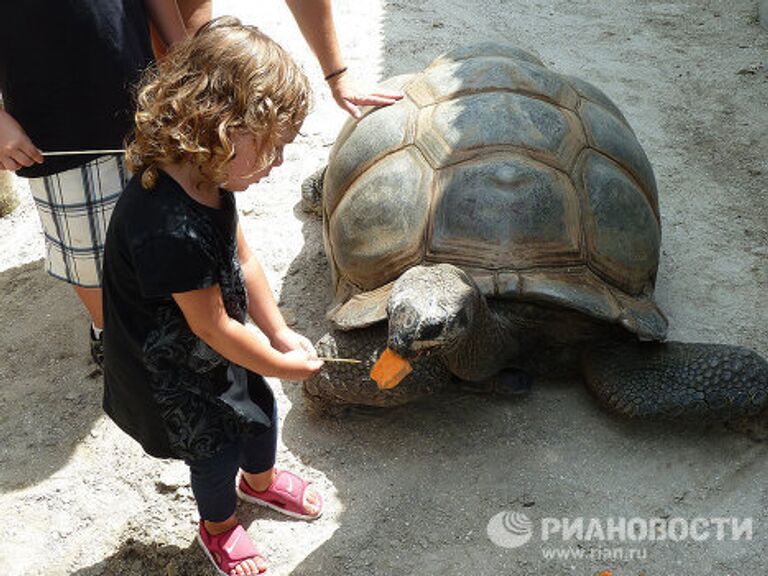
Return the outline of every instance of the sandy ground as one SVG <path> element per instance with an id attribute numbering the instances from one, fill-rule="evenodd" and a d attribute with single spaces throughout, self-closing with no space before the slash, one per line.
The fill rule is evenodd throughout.
<path id="1" fill-rule="evenodd" d="M 755 575 L 764 573 L 768 555 L 767 447 L 718 425 L 632 424 L 616 420 L 599 409 L 579 382 L 537 383 L 530 395 L 518 401 L 460 394 L 438 397 L 421 404 L 388 411 L 352 410 L 336 418 L 313 416 L 295 383 L 272 381 L 280 402 L 283 429 L 278 463 L 303 471 L 324 489 L 328 503 L 324 517 L 311 525 L 243 507 L 239 510 L 250 534 L 271 562 L 271 574 L 569 574 L 590 575 L 607 568 L 617 575 Z M 535 52 L 553 69 L 592 81 L 613 98 L 634 127 L 656 169 L 665 235 L 657 296 L 670 318 L 673 339 L 746 344 L 768 356 L 768 33 L 758 25 L 754 0 L 645 0 L 439 0 L 427 3 L 375 0 L 335 2 L 341 40 L 351 67 L 365 84 L 417 69 L 458 44 L 487 39 L 511 43 Z M 100 412 L 101 380 L 87 359 L 86 318 L 69 289 L 44 275 L 39 224 L 27 193 L 19 208 L 0 222 L 0 509 L 4 511 L 0 542 L 0 574 L 212 575 L 194 540 L 195 512 L 184 465 L 148 458 Z M 345 117 L 329 98 L 315 63 L 282 2 L 219 1 L 215 9 L 257 24 L 289 48 L 305 66 L 317 88 L 315 108 L 282 168 L 239 200 L 248 241 L 258 251 L 278 298 L 297 328 L 316 340 L 329 328 L 321 315 L 330 297 L 319 222 L 299 210 L 300 180 L 322 164 Z M 544 518 L 727 518 L 753 519 L 753 539 L 622 542 L 566 542 L 574 549 L 603 557 L 545 559 L 546 547 L 568 546 L 536 537 L 517 549 L 495 546 L 485 533 L 490 518 L 504 511 L 525 513 L 536 525 Z M 632 547 L 641 558 L 627 559 Z M 612 550 L 624 546 L 623 559 Z"/>

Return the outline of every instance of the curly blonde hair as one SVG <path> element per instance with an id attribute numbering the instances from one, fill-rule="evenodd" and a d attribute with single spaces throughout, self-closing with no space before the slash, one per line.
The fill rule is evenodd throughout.
<path id="1" fill-rule="evenodd" d="M 203 26 L 196 35 L 173 50 L 159 63 L 147 70 L 139 86 L 134 131 L 127 146 L 126 158 L 129 169 L 140 175 L 143 188 L 154 188 L 160 165 L 188 161 L 196 165 L 203 177 L 219 185 L 225 182 L 225 165 L 236 155 L 231 138 L 233 130 L 244 130 L 254 135 L 263 168 L 271 164 L 279 139 L 297 133 L 309 110 L 310 88 L 305 74 L 284 49 L 255 27 L 244 25 L 235 17 L 220 17 Z"/>

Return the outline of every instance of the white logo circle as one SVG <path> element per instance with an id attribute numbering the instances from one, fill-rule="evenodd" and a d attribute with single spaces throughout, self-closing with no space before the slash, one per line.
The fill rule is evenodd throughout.
<path id="1" fill-rule="evenodd" d="M 517 548 L 527 543 L 531 538 L 533 534 L 533 523 L 525 514 L 517 512 L 502 511 L 491 518 L 487 526 L 487 534 L 490 540 L 498 546 L 506 548 Z"/>

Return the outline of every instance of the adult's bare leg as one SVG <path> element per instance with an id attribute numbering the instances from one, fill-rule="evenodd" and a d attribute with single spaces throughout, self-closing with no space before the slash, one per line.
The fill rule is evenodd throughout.
<path id="1" fill-rule="evenodd" d="M 95 327 L 99 329 L 103 328 L 102 292 L 102 288 L 86 288 L 79 286 L 74 286 L 75 291 L 82 302 L 88 311 L 93 323 Z"/>

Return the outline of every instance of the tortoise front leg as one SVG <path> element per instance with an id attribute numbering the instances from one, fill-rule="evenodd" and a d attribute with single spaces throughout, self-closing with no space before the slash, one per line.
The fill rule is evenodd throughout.
<path id="1" fill-rule="evenodd" d="M 362 364 L 326 363 L 318 374 L 304 382 L 304 394 L 319 407 L 335 404 L 353 404 L 385 407 L 404 404 L 426 396 L 444 388 L 451 382 L 451 376 L 440 360 L 428 358 L 418 360 L 413 365 L 413 371 L 395 388 L 381 391 L 370 377 L 370 370 L 386 346 L 387 332 L 386 324 L 382 323 L 371 327 L 348 331 L 333 331 L 324 335 L 316 345 L 318 355 L 322 357 L 352 358 L 361 360 Z"/>

